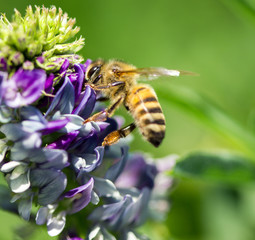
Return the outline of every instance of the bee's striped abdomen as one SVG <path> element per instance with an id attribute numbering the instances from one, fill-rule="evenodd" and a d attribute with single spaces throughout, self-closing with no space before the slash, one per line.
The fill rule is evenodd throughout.
<path id="1" fill-rule="evenodd" d="M 127 107 L 134 118 L 136 125 L 146 140 L 153 144 L 154 146 L 158 147 L 162 141 L 165 135 L 165 119 L 160 105 L 157 99 L 157 97 L 153 89 L 146 85 L 137 85 L 132 88 L 127 96 L 125 103 L 126 107 Z"/>

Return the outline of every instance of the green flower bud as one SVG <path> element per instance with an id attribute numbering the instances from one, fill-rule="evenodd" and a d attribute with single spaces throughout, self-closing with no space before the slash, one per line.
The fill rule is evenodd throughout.
<path id="1" fill-rule="evenodd" d="M 83 37 L 70 43 L 70 39 L 74 37 L 79 31 L 79 27 L 75 27 L 75 19 L 69 18 L 67 14 L 63 13 L 61 9 L 57 10 L 54 6 L 49 9 L 44 7 L 35 7 L 35 12 L 31 6 L 26 9 L 26 13 L 24 17 L 15 8 L 12 21 L 9 21 L 3 13 L 0 17 L 0 57 L 5 58 L 8 65 L 8 69 L 12 69 L 23 64 L 23 67 L 30 69 L 36 67 L 41 67 L 47 71 L 55 71 L 59 69 L 59 63 L 62 61 L 56 61 L 56 58 L 62 59 L 67 56 L 71 58 L 73 63 L 80 63 L 83 59 L 75 55 L 84 45 L 84 41 Z M 43 56 L 44 62 L 37 61 L 37 58 Z M 31 64 L 23 63 L 28 60 Z M 54 56 L 54 63 L 52 59 Z"/>

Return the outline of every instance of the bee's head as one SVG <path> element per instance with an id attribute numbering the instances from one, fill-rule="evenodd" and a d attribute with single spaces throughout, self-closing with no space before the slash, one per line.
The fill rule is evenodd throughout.
<path id="1" fill-rule="evenodd" d="M 102 78 L 101 69 L 101 68 L 104 63 L 104 61 L 100 59 L 95 61 L 94 61 L 88 66 L 85 76 L 86 81 L 90 83 L 95 84 Z"/>

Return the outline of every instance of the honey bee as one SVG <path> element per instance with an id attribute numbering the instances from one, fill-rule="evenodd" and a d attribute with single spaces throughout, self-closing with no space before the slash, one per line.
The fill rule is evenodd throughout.
<path id="1" fill-rule="evenodd" d="M 99 59 L 90 64 L 88 67 L 85 75 L 86 81 L 93 89 L 102 93 L 105 98 L 110 100 L 111 103 L 109 107 L 86 120 L 85 123 L 91 121 L 105 121 L 107 117 L 111 117 L 116 109 L 117 109 L 122 103 L 134 119 L 134 122 L 125 127 L 115 131 L 106 136 L 102 144 L 103 146 L 107 145 L 111 145 L 117 142 L 120 138 L 124 138 L 128 135 L 137 127 L 145 139 L 157 148 L 160 145 L 165 135 L 165 118 L 155 92 L 150 86 L 143 84 L 138 84 L 137 81 L 139 77 L 145 77 L 145 79 L 150 79 L 162 76 L 171 76 L 188 75 L 192 73 L 182 71 L 165 69 L 166 68 L 137 68 L 134 66 L 121 61 L 115 60 L 106 61 Z"/>

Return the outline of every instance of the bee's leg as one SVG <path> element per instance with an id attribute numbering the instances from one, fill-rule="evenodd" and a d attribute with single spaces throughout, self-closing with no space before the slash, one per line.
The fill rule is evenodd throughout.
<path id="1" fill-rule="evenodd" d="M 124 94 L 123 96 L 121 96 L 110 106 L 106 109 L 100 112 L 95 114 L 89 118 L 84 121 L 84 124 L 91 121 L 106 121 L 107 118 L 113 115 L 114 111 L 123 103 L 125 96 Z"/>
<path id="2" fill-rule="evenodd" d="M 112 132 L 105 137 L 103 142 L 102 145 L 103 146 L 107 145 L 111 145 L 117 142 L 122 138 L 124 138 L 130 134 L 136 127 L 137 126 L 133 123 L 131 123 L 131 124 L 118 130 Z"/>
<path id="3" fill-rule="evenodd" d="M 99 85 L 90 84 L 91 88 L 92 88 L 97 91 L 98 89 L 98 91 L 113 87 L 119 86 L 125 84 L 125 82 L 121 81 L 117 81 L 112 83 L 107 84 L 103 84 Z"/>

